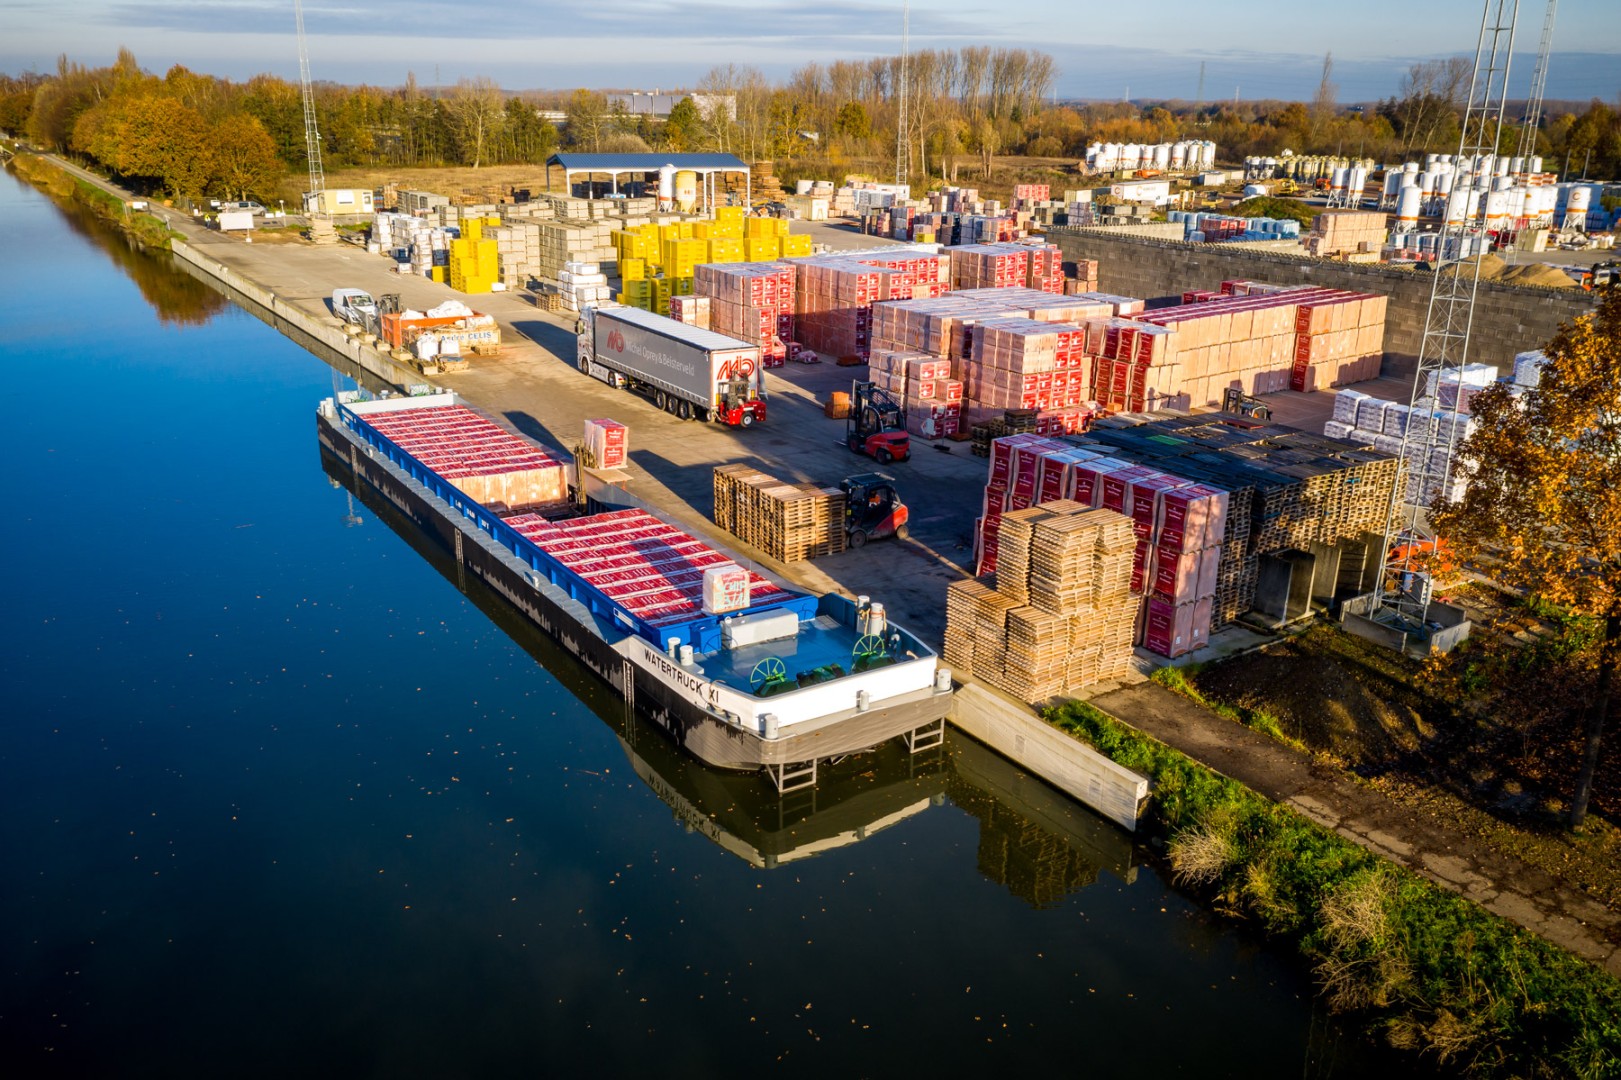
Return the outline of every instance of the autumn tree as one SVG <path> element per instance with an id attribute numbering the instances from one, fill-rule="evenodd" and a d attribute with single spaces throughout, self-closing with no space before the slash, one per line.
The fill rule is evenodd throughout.
<path id="1" fill-rule="evenodd" d="M 567 119 L 566 135 L 571 149 L 594 152 L 600 151 L 602 139 L 611 127 L 607 99 L 603 93 L 580 89 L 575 91 L 569 100 L 566 111 Z"/>
<path id="2" fill-rule="evenodd" d="M 500 90 L 488 76 L 475 79 L 463 79 L 458 82 L 449 101 L 450 113 L 456 125 L 464 161 L 470 161 L 471 167 L 478 169 L 483 161 L 487 144 L 505 120 L 505 102 Z"/>
<path id="3" fill-rule="evenodd" d="M 1601 621 L 1596 691 L 1585 711 L 1583 745 L 1570 817 L 1572 828 L 1582 825 L 1590 800 L 1621 651 L 1621 397 L 1621 290 L 1610 288 L 1596 311 L 1567 323 L 1546 347 L 1547 362 L 1537 386 L 1516 400 L 1500 384 L 1474 398 L 1471 407 L 1479 428 L 1462 446 L 1456 466 L 1471 477 L 1465 498 L 1436 512 L 1435 526 L 1466 556 L 1496 562 L 1503 580 L 1551 603 Z"/>
<path id="4" fill-rule="evenodd" d="M 213 165 L 210 187 L 221 195 L 245 199 L 251 194 L 263 195 L 271 192 L 284 173 L 286 168 L 277 153 L 275 142 L 256 118 L 244 113 L 234 113 L 224 117 L 213 125 L 210 139 Z"/>

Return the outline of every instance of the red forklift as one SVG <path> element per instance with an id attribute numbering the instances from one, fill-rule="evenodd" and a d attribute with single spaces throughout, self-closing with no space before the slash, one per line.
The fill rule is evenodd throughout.
<path id="1" fill-rule="evenodd" d="M 871 457 L 881 465 L 909 460 L 910 454 L 909 436 L 906 429 L 904 408 L 892 398 L 870 382 L 852 382 L 851 405 L 847 423 L 847 446 L 851 451 Z"/>
<path id="2" fill-rule="evenodd" d="M 880 539 L 892 536 L 903 540 L 908 537 L 909 508 L 899 499 L 893 477 L 878 471 L 850 476 L 839 483 L 846 496 L 846 512 L 845 527 L 848 547 L 861 548 L 869 539 Z"/>

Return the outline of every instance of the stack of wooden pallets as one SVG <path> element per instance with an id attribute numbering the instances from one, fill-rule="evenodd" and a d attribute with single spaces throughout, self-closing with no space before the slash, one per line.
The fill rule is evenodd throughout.
<path id="1" fill-rule="evenodd" d="M 1125 675 L 1130 664 L 1138 598 L 1130 589 L 1136 539 L 1130 519 L 1111 511 L 1094 510 L 1067 499 L 1010 512 L 1003 518 L 1002 553 L 994 590 L 978 580 L 957 581 L 947 591 L 946 661 L 954 667 L 1028 702 L 1041 702 L 1072 689 Z"/>
<path id="2" fill-rule="evenodd" d="M 845 495 L 841 489 L 787 483 L 744 465 L 716 466 L 713 478 L 715 522 L 730 533 L 782 562 L 796 562 L 844 551 Z"/>

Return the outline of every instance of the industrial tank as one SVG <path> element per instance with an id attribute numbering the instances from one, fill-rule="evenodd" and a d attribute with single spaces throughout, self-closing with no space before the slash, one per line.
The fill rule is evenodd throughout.
<path id="1" fill-rule="evenodd" d="M 1416 227 L 1423 199 L 1420 189 L 1416 187 L 1401 188 L 1397 203 L 1397 217 L 1398 227 Z"/>
<path id="2" fill-rule="evenodd" d="M 695 207 L 698 199 L 698 174 L 691 170 L 680 170 L 674 173 L 674 197 L 676 208 L 683 213 L 691 213 Z"/>

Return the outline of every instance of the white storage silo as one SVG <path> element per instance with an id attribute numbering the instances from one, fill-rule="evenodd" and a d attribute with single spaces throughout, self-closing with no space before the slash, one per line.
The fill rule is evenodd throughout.
<path id="1" fill-rule="evenodd" d="M 1470 188 L 1454 188 L 1446 201 L 1445 210 L 1445 223 L 1450 226 L 1461 226 L 1472 220 L 1478 208 L 1479 193 Z"/>
<path id="2" fill-rule="evenodd" d="M 1517 177 L 1525 174 L 1526 158 L 1520 156 L 1516 156 L 1510 159 L 1510 174 Z"/>
<path id="3" fill-rule="evenodd" d="M 1509 224 L 1507 219 L 1508 195 L 1506 191 L 1494 190 L 1487 193 L 1485 205 L 1485 226 L 1488 231 L 1497 232 L 1505 230 Z"/>
<path id="4" fill-rule="evenodd" d="M 1543 157 L 1534 155 L 1529 158 L 1529 172 L 1539 174 L 1543 171 Z"/>
<path id="5" fill-rule="evenodd" d="M 1170 145 L 1162 143 L 1153 146 L 1153 167 L 1163 171 L 1170 167 L 1171 149 Z"/>
<path id="6" fill-rule="evenodd" d="M 1398 228 L 1412 229 L 1416 228 L 1423 200 L 1423 196 L 1417 187 L 1407 187 L 1400 190 L 1396 211 Z"/>
<path id="7" fill-rule="evenodd" d="M 1171 145 L 1170 158 L 1171 168 L 1180 170 L 1187 166 L 1188 146 L 1187 142 L 1178 142 Z"/>

